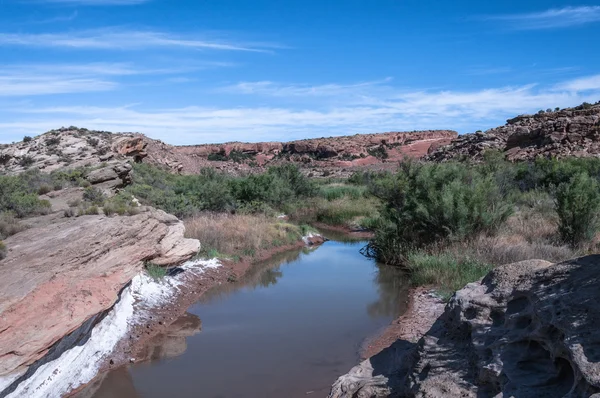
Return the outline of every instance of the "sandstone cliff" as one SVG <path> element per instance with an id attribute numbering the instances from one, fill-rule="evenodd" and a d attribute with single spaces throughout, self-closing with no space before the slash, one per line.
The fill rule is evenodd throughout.
<path id="1" fill-rule="evenodd" d="M 594 255 L 554 265 L 542 260 L 531 260 L 498 267 L 480 282 L 472 283 L 456 293 L 446 307 L 445 312 L 417 344 L 400 340 L 379 354 L 365 361 L 337 380 L 332 389 L 330 398 L 371 397 L 521 397 L 600 397 L 600 335 L 597 330 L 600 317 L 600 256 Z"/>
<path id="2" fill-rule="evenodd" d="M 462 159 L 481 160 L 484 152 L 490 149 L 502 151 L 508 160 L 515 161 L 535 159 L 537 157 L 555 157 L 560 158 L 572 156 L 579 157 L 600 156 L 600 104 L 565 109 L 553 112 L 542 112 L 535 115 L 522 115 L 509 120 L 506 125 L 483 132 L 461 135 L 448 145 L 439 147 L 432 147 L 425 159 L 435 161 L 444 161 L 452 159 Z"/>

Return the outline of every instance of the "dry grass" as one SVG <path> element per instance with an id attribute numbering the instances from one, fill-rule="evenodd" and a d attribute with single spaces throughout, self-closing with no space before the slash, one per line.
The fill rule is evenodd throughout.
<path id="1" fill-rule="evenodd" d="M 556 263 L 574 258 L 584 254 L 593 247 L 576 250 L 559 242 L 557 215 L 545 200 L 530 206 L 522 204 L 517 212 L 511 216 L 494 236 L 483 235 L 468 241 L 433 247 L 410 254 L 408 258 L 408 266 L 411 270 L 413 283 L 418 284 L 432 284 L 438 287 L 438 291 L 447 298 L 457 289 L 462 288 L 466 283 L 474 281 L 482 277 L 493 267 L 531 259 L 541 259 Z"/>
<path id="2" fill-rule="evenodd" d="M 0 240 L 20 232 L 26 229 L 27 227 L 20 223 L 18 218 L 16 218 L 13 214 L 9 213 L 4 213 L 0 212 Z"/>
<path id="3" fill-rule="evenodd" d="M 497 235 L 492 237 L 482 236 L 468 242 L 457 244 L 447 249 L 457 256 L 468 256 L 482 262 L 496 266 L 531 259 L 541 259 L 553 262 L 559 262 L 574 258 L 584 253 L 573 249 L 566 245 L 559 243 L 557 222 L 555 213 L 549 212 L 541 212 L 537 209 L 530 209 L 526 208 L 520 210 L 510 217 L 500 230 Z"/>
<path id="4" fill-rule="evenodd" d="M 301 205 L 294 208 L 285 209 L 291 219 L 297 222 L 306 223 L 320 222 L 326 224 L 334 226 L 351 226 L 362 225 L 362 220 L 376 218 L 378 214 L 377 207 L 379 203 L 376 198 L 360 196 L 354 199 L 349 196 L 344 196 L 330 200 L 319 198 L 314 198 Z"/>
<path id="5" fill-rule="evenodd" d="M 253 257 L 263 250 L 297 242 L 301 239 L 302 234 L 300 227 L 263 215 L 249 215 L 214 213 L 203 213 L 184 220 L 186 228 L 186 237 L 197 239 L 201 242 L 203 251 L 211 256 L 225 255 L 230 257 L 241 256 Z"/>

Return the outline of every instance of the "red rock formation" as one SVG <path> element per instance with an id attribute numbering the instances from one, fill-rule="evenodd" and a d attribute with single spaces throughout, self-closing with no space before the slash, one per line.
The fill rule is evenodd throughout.
<path id="1" fill-rule="evenodd" d="M 158 141 L 146 139 L 147 144 L 144 148 L 148 154 L 147 162 L 167 166 L 182 173 L 194 173 L 203 167 L 213 167 L 231 172 L 251 170 L 250 164 L 262 166 L 283 161 L 290 161 L 306 167 L 331 167 L 336 168 L 357 167 L 382 164 L 387 158 L 387 162 L 396 162 L 408 157 L 419 158 L 426 155 L 431 146 L 439 147 L 448 144 L 459 135 L 453 131 L 441 130 L 439 131 L 405 132 L 395 132 L 376 134 L 359 134 L 347 136 L 298 140 L 284 143 L 276 142 L 246 143 L 236 142 L 189 146 L 171 146 Z"/>

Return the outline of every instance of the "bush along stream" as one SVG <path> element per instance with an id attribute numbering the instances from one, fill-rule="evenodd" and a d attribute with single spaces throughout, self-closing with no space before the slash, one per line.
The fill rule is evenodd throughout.
<path id="1" fill-rule="evenodd" d="M 380 200 L 379 217 L 373 224 L 375 235 L 363 252 L 379 261 L 400 266 L 410 271 L 414 285 L 434 285 L 446 298 L 467 283 L 478 280 L 495 266 L 535 258 L 556 262 L 573 258 L 597 250 L 600 207 L 600 160 L 596 158 L 578 159 L 539 159 L 534 162 L 514 164 L 504 161 L 500 152 L 487 152 L 483 163 L 477 164 L 453 162 L 435 164 L 411 162 L 403 163 L 396 173 L 364 175 L 356 179 L 365 181 L 371 194 Z"/>

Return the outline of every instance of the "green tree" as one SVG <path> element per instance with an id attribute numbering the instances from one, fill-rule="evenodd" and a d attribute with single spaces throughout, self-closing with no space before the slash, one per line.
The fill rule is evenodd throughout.
<path id="1" fill-rule="evenodd" d="M 578 246 L 591 240 L 599 229 L 599 222 L 598 213 L 600 210 L 600 187 L 597 180 L 590 177 L 586 172 L 581 172 L 572 177 L 570 181 L 559 185 L 556 194 L 556 209 L 559 219 L 559 232 L 562 239 L 567 243 L 574 247 Z"/>

